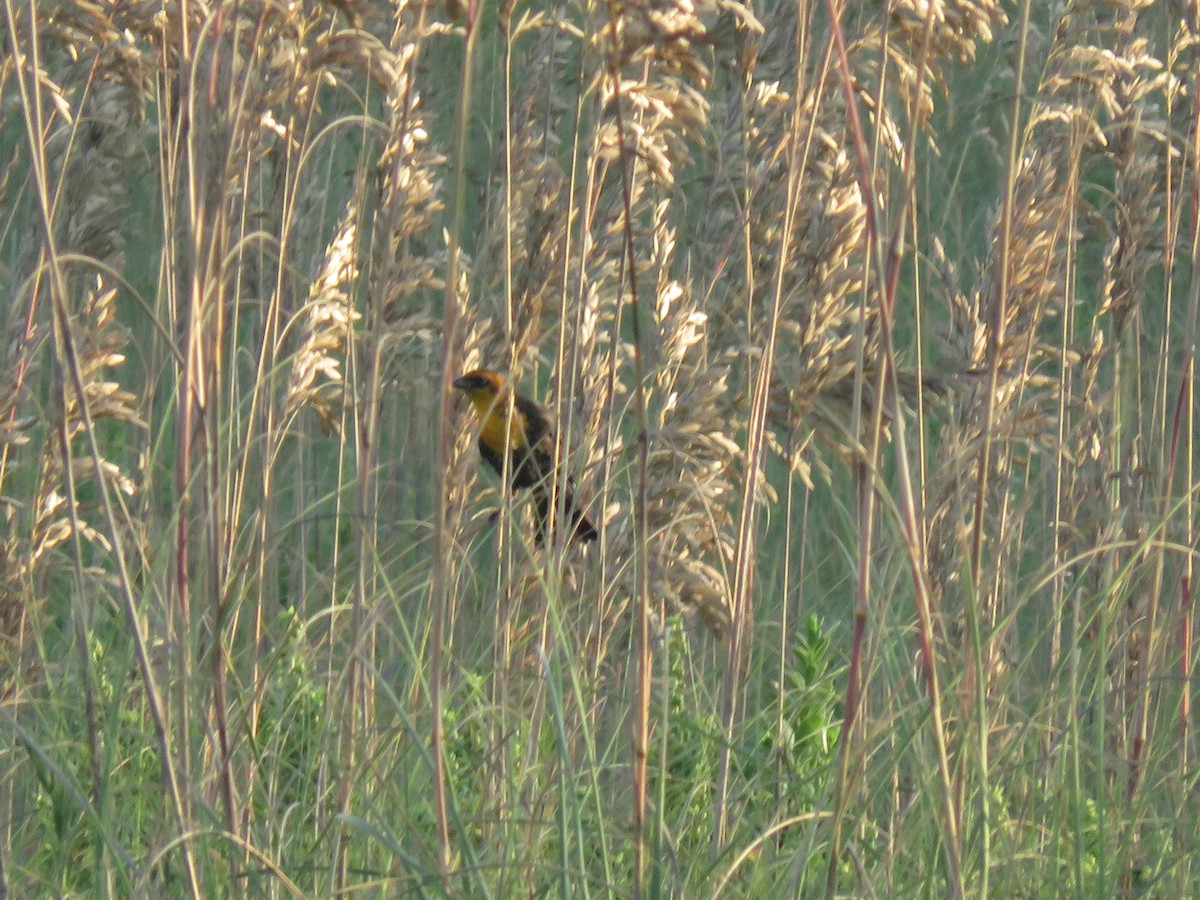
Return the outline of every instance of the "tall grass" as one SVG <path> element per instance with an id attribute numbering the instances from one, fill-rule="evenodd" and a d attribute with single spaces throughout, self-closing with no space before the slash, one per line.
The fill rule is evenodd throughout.
<path id="1" fill-rule="evenodd" d="M 1198 109 L 1200 6 L 1134 2 L 645 3 L 164 3 L 6 2 L 0 74 L 0 277 L 7 297 L 0 392 L 0 896 L 1194 896 L 1200 852 L 1194 724 L 1195 360 L 1200 244 Z M 593 546 L 538 545 L 525 500 L 481 473 L 471 415 L 449 388 L 455 375 L 481 364 L 502 371 L 555 414 L 559 457 L 602 536 Z"/>

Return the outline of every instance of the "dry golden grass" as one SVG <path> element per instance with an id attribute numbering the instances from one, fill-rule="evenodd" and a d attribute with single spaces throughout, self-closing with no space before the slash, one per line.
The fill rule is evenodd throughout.
<path id="1" fill-rule="evenodd" d="M 544 6 L 347 2 L 152 3 L 66 0 L 4 8 L 0 269 L 8 303 L 0 378 L 0 710 L 12 739 L 0 744 L 1 892 L 16 894 L 414 891 L 419 886 L 461 895 L 759 893 L 768 885 L 832 895 L 1187 895 L 1197 867 L 1192 564 L 1195 543 L 1194 354 L 1197 335 L 1198 21 L 1195 3 L 773 2 L 634 0 Z M 502 370 L 556 413 L 562 461 L 602 534 L 595 547 L 535 546 L 523 502 L 484 477 L 450 379 L 479 364 Z M 800 807 L 786 797 L 786 707 L 821 680 L 798 660 L 799 624 L 813 611 L 833 642 L 841 732 Z"/>

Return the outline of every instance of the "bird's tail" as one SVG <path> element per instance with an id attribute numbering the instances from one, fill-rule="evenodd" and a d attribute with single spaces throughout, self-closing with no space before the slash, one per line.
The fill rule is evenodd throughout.
<path id="1" fill-rule="evenodd" d="M 586 543 L 598 539 L 598 531 L 594 525 L 577 505 L 572 493 L 568 490 L 564 497 L 565 516 L 571 523 L 571 541 L 577 540 Z M 554 498 L 548 491 L 538 490 L 535 499 L 535 510 L 538 527 L 537 535 L 539 543 L 544 543 L 547 535 L 551 515 L 554 510 Z"/>

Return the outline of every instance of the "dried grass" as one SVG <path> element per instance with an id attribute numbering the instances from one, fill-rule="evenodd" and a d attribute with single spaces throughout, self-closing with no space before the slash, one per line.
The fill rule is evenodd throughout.
<path id="1" fill-rule="evenodd" d="M 0 384 L 0 708 L 33 732 L 70 706 L 61 685 L 82 684 L 86 740 L 68 717 L 43 745 L 89 747 L 92 814 L 102 820 L 127 774 L 101 765 L 117 714 L 137 707 L 154 722 L 170 823 L 122 832 L 137 859 L 220 820 L 235 849 L 180 848 L 183 870 L 118 876 L 109 889 L 208 884 L 266 859 L 316 894 L 348 890 L 402 858 L 354 830 L 382 809 L 408 816 L 389 835 L 419 833 L 416 869 L 502 894 L 551 890 L 538 861 L 555 852 L 563 890 L 644 888 L 671 829 L 710 832 L 719 875 L 677 858 L 658 874 L 686 894 L 762 864 L 776 883 L 804 884 L 805 854 L 831 849 L 830 890 L 885 894 L 891 880 L 1020 893 L 1032 883 L 1012 859 L 1034 859 L 1046 885 L 1062 851 L 1047 836 L 1084 828 L 1051 803 L 1097 804 L 1118 823 L 1095 822 L 1131 886 L 1144 864 L 1179 885 L 1195 870 L 1194 843 L 1156 827 L 1194 782 L 1193 646 L 1195 244 L 1197 19 L 1191 6 L 1118 0 L 1029 6 L 1022 26 L 991 0 L 796 4 L 643 0 L 480 12 L 471 4 L 70 2 L 8 9 L 0 97 L 13 153 L 0 178 L 0 273 L 10 297 Z M 785 673 L 795 594 L 823 596 L 829 622 L 845 609 L 843 582 L 858 585 L 849 703 L 861 701 L 835 797 L 795 845 L 789 810 L 757 811 L 748 770 L 755 715 L 779 699 L 766 671 Z M 500 369 L 556 413 L 562 462 L 602 535 L 596 548 L 534 544 L 522 502 L 481 477 L 468 415 L 441 395 L 448 375 L 479 365 Z M 670 704 L 650 706 L 672 677 L 667 642 L 674 613 L 690 623 L 692 689 L 717 705 L 718 783 L 689 786 L 713 802 L 657 810 L 653 776 L 670 770 Z M 286 674 L 272 647 L 290 647 L 319 686 L 322 752 L 288 784 L 264 768 L 263 729 L 280 735 L 271 686 Z M 26 789 L 46 775 L 15 754 L 1 783 L 3 831 L 0 859 L 44 845 Z M 115 692 L 100 663 L 129 640 L 136 685 Z M 800 484 L 813 524 L 778 535 Z M 327 864 L 290 839 L 292 801 Z M 612 873 L 627 828 L 636 849 L 628 883 Z M 905 829 L 928 837 L 918 864 L 897 853 Z M 602 809 L 597 861 L 574 846 Z M 1083 851 L 1070 850 L 1075 892 L 1083 894 Z M 845 35 L 846 85 L 829 34 Z M 288 626 L 275 622 L 278 601 L 301 612 Z M 911 676 L 911 630 L 926 674 Z M 459 737 L 487 762 L 455 758 Z M 1106 723 L 1091 747 L 1082 720 Z"/>

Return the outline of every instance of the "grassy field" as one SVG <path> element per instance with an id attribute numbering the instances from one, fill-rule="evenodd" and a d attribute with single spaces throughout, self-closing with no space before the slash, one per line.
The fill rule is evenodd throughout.
<path id="1" fill-rule="evenodd" d="M 1191 575 L 1197 538 L 1195 355 L 1200 288 L 1200 3 L 925 0 L 633 0 L 544 4 L 354 0 L 5 0 L 0 79 L 0 276 L 6 303 L 0 390 L 0 897 L 1200 897 L 1200 794 L 1191 694 L 1197 675 Z M 591 545 L 537 544 L 528 503 L 480 466 L 471 411 L 449 384 L 476 365 L 500 370 L 557 416 L 560 458 L 601 537 Z"/>

